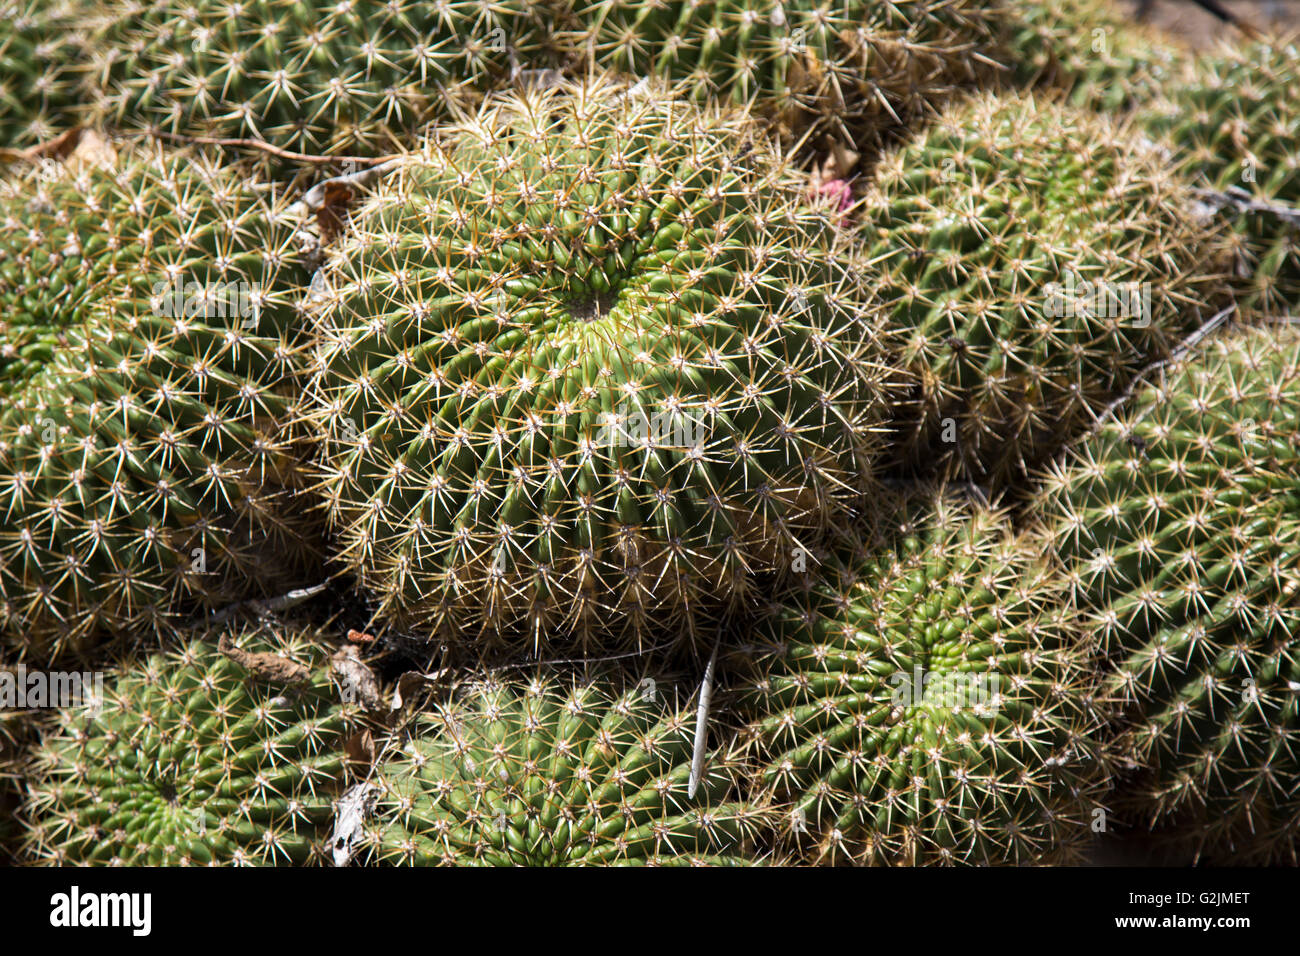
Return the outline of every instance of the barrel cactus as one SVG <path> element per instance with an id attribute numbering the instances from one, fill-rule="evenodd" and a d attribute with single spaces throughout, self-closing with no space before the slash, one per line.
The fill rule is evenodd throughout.
<path id="1" fill-rule="evenodd" d="M 939 3 L 908 0 L 886 4 L 859 2 L 722 0 L 713 3 L 696 0 L 581 0 L 571 5 L 578 25 L 571 37 L 598 66 L 637 76 L 651 75 L 678 82 L 693 98 L 751 105 L 793 136 L 826 134 L 835 140 L 869 146 L 878 143 L 881 132 L 926 113 L 956 88 L 974 83 L 983 67 L 1004 4 L 949 0 Z"/>
<path id="2" fill-rule="evenodd" d="M 1216 227 L 1194 216 L 1190 192 L 1169 174 L 1158 150 L 1095 116 L 1027 97 L 982 95 L 962 105 L 882 162 L 866 215 L 870 219 L 863 272 L 876 278 L 876 324 L 898 329 L 903 340 L 901 360 L 918 378 L 917 409 L 900 430 L 900 456 L 915 469 L 949 466 L 959 475 L 1001 488 L 1056 451 L 1151 359 L 1165 354 L 1187 328 L 1196 326 L 1201 304 L 1221 294 L 1216 260 L 1222 255 Z"/>
<path id="3" fill-rule="evenodd" d="M 904 503 L 895 540 L 837 549 L 795 592 L 773 603 L 755 626 L 755 640 L 736 654 L 738 705 L 752 720 L 743 737 L 760 757 L 759 782 L 782 810 L 783 840 L 805 862 L 882 865 L 987 865 L 1072 860 L 1091 835 L 1103 771 L 1095 755 L 1091 644 L 1072 627 L 1064 580 L 994 512 L 923 493 Z"/>
<path id="4" fill-rule="evenodd" d="M 1068 3 L 1038 0 L 1011 0 L 1005 17 L 999 21 L 997 57 L 1006 68 L 1004 79 L 1018 88 L 1035 85 L 1059 92 L 1070 106 L 1107 113 L 1140 107 L 1160 97 L 1165 87 L 1180 75 L 1188 55 L 1157 32 L 1134 23 L 1117 0 L 1074 0 Z"/>
<path id="5" fill-rule="evenodd" d="M 408 736 L 395 738 L 373 781 L 379 790 L 368 856 L 378 862 L 418 865 L 552 866 L 615 865 L 738 865 L 754 859 L 746 844 L 762 823 L 763 811 L 729 800 L 739 769 L 723 754 L 707 760 L 695 796 L 688 796 L 695 713 L 671 701 L 671 685 L 648 678 L 625 690 L 605 680 L 578 681 L 540 672 L 528 678 L 471 683 L 449 702 L 418 714 Z"/>
<path id="6" fill-rule="evenodd" d="M 279 429 L 294 400 L 289 388 L 297 367 L 286 295 L 297 282 L 297 250 L 275 201 L 197 157 L 147 153 L 76 171 L 48 166 L 0 186 L 0 391 L 0 495 L 6 514 L 0 534 L 0 626 L 27 656 L 83 650 L 100 637 L 163 626 L 173 613 L 245 597 L 287 582 L 310 558 L 311 548 L 283 506 L 298 476 Z"/>
<path id="7" fill-rule="evenodd" d="M 1249 211 L 1234 215 L 1238 255 L 1246 278 L 1237 294 L 1242 303 L 1270 313 L 1285 314 L 1300 308 L 1300 221 L 1300 162 L 1296 144 L 1300 137 L 1300 42 L 1294 40 L 1229 47 L 1201 56 L 1142 115 L 1154 134 L 1168 137 L 1182 174 L 1197 185 L 1219 191 L 1241 190 L 1243 199 L 1279 204 L 1293 213 L 1290 219 L 1266 212 Z"/>
<path id="8" fill-rule="evenodd" d="M 107 5 L 93 34 L 95 58 L 86 72 L 88 88 L 95 94 L 93 113 L 113 123 L 142 125 L 176 133 L 260 139 L 299 152 L 375 153 L 392 151 L 395 140 L 435 116 L 446 115 L 448 104 L 509 76 L 513 69 L 543 65 L 547 18 L 537 3 L 509 1 L 486 3 L 431 3 L 409 0 L 250 0 L 233 7 L 219 0 L 117 0 Z"/>
<path id="9" fill-rule="evenodd" d="M 0 148 L 19 148 L 32 146 L 56 135 L 72 123 L 72 111 L 77 99 L 77 66 L 88 56 L 84 34 L 78 17 L 85 12 L 86 4 L 77 0 L 3 0 L 0 4 Z"/>
<path id="10" fill-rule="evenodd" d="M 1111 661 L 1105 697 L 1113 701 L 1114 751 L 1133 770 L 1120 811 L 1133 823 L 1155 822 L 1183 827 L 1210 859 L 1244 862 L 1257 858 L 1296 861 L 1300 811 L 1300 662 L 1295 639 L 1300 628 L 1300 335 L 1247 329 L 1213 342 L 1203 355 L 1137 395 L 1132 404 L 1052 470 L 1039 505 L 1054 530 L 1051 544 L 1070 566 L 1085 626 L 1101 636 Z"/>
<path id="11" fill-rule="evenodd" d="M 744 119 L 598 81 L 578 87 L 505 96 L 404 163 L 353 215 L 354 227 L 334 256 L 316 306 L 325 343 L 316 356 L 313 394 L 325 440 L 323 489 L 344 560 L 380 600 L 381 612 L 485 652 L 498 648 L 643 646 L 647 635 L 691 638 L 712 614 L 744 602 L 754 572 L 782 570 L 793 549 L 842 518 L 869 485 L 884 386 L 877 335 L 863 320 L 858 282 L 851 278 L 840 232 L 825 212 L 808 207 L 800 180 L 770 155 Z"/>
<path id="12" fill-rule="evenodd" d="M 338 703 L 329 679 L 328 650 L 315 633 L 251 628 L 243 632 L 192 634 L 175 650 L 119 665 L 106 681 L 101 711 L 65 710 L 37 750 L 29 779 L 27 809 L 31 824 L 28 852 L 34 860 L 61 865 L 268 865 L 313 862 L 327 849 L 334 800 L 344 773 L 344 739 L 357 718 L 351 706 Z M 221 653 L 220 638 L 247 655 L 273 655 L 299 675 L 291 684 L 274 681 Z"/>

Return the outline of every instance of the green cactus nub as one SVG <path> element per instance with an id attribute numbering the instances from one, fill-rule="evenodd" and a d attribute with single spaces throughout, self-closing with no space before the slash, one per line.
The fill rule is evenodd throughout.
<path id="1" fill-rule="evenodd" d="M 866 246 L 862 273 L 880 275 L 875 288 L 877 324 L 901 332 L 901 359 L 917 378 L 917 408 L 901 429 L 901 456 L 914 469 L 947 468 L 964 479 L 989 483 L 995 491 L 1015 483 L 1077 433 L 1152 359 L 1164 356 L 1221 293 L 1219 226 L 1196 216 L 1191 192 L 1172 177 L 1156 148 L 1095 116 L 1028 97 L 982 94 L 954 109 L 883 162 L 866 205 L 874 237 Z"/>
<path id="2" fill-rule="evenodd" d="M 1300 813 L 1300 713 L 1297 694 L 1300 676 L 1294 645 L 1300 619 L 1300 338 L 1288 331 L 1244 330 L 1213 341 L 1202 354 L 1138 393 L 1131 404 L 1051 472 L 1039 505 L 1054 530 L 1050 543 L 1070 568 L 1084 625 L 1102 638 L 1111 660 L 1104 696 L 1113 701 L 1114 751 L 1131 773 L 1120 811 L 1136 826 L 1155 821 L 1184 828 L 1207 859 L 1242 861 L 1257 859 L 1295 862 Z"/>
<path id="3" fill-rule="evenodd" d="M 256 628 L 243 632 L 213 632 L 192 636 L 172 651 L 122 665 L 106 680 L 104 698 L 98 710 L 65 709 L 37 750 L 28 788 L 29 854 L 35 860 L 61 865 L 284 865 L 319 861 L 327 848 L 334 802 L 341 789 L 345 738 L 356 717 L 348 706 L 336 702 L 330 681 L 327 648 L 310 632 L 278 634 Z M 223 636 L 243 655 L 276 655 L 303 675 L 290 685 L 274 682 L 222 653 L 218 642 Z"/>
<path id="4" fill-rule="evenodd" d="M 411 865 L 561 866 L 606 865 L 741 865 L 756 858 L 746 842 L 755 835 L 764 814 L 731 800 L 739 769 L 723 755 L 710 755 L 694 796 L 688 796 L 694 732 L 693 709 L 671 704 L 672 685 L 648 679 L 625 691 L 602 681 L 577 682 L 539 673 L 534 677 L 469 685 L 453 700 L 419 714 L 408 738 L 395 740 L 375 777 L 379 792 L 369 850 L 374 861 Z"/>
<path id="5" fill-rule="evenodd" d="M 1087 839 L 1103 773 L 1095 756 L 1091 647 L 1071 626 L 1063 582 L 1026 541 L 1010 533 L 1000 515 L 923 494 L 905 505 L 894 544 L 865 543 L 833 553 L 790 599 L 775 603 L 757 625 L 754 643 L 741 654 L 740 707 L 753 719 L 744 737 L 760 758 L 760 781 L 782 814 L 783 840 L 800 860 L 814 863 L 876 865 L 999 865 L 1075 859 Z"/>
<path id="6" fill-rule="evenodd" d="M 5 514 L 0 536 L 0 625 L 28 656 L 84 649 L 100 637 L 165 626 L 171 617 L 282 585 L 310 561 L 311 548 L 284 508 L 289 490 L 301 484 L 281 430 L 295 400 L 291 387 L 297 368 L 288 292 L 302 281 L 292 230 L 280 220 L 279 203 L 244 186 L 232 174 L 194 157 L 147 153 L 77 171 L 39 169 L 0 188 L 0 390 L 0 494 Z"/>

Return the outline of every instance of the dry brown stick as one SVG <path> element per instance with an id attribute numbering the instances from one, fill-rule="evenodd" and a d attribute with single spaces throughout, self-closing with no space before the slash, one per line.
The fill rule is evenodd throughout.
<path id="1" fill-rule="evenodd" d="M 1095 434 L 1118 408 L 1132 397 L 1138 387 L 1150 374 L 1182 359 L 1205 338 L 1221 326 L 1236 311 L 1236 304 L 1227 307 L 1209 319 L 1189 335 L 1165 358 L 1152 362 L 1135 375 L 1128 385 L 1097 417 L 1085 437 Z"/>
<path id="2" fill-rule="evenodd" d="M 1246 190 L 1237 186 L 1230 186 L 1227 190 L 1195 189 L 1194 193 L 1217 210 L 1229 207 L 1240 213 L 1255 212 L 1273 216 L 1293 226 L 1300 227 L 1300 210 L 1283 202 L 1257 199 Z"/>
<path id="3" fill-rule="evenodd" d="M 688 784 L 688 798 L 694 798 L 703 774 L 703 768 L 706 752 L 705 745 L 715 666 L 720 640 L 714 647 L 710 658 L 707 664 L 701 684 L 696 723 L 692 760 Z"/>
<path id="4" fill-rule="evenodd" d="M 322 583 L 314 586 L 294 590 L 279 596 L 265 599 L 238 601 L 199 619 L 208 624 L 221 623 L 240 611 L 250 611 L 259 614 L 267 614 L 291 608 L 322 592 L 328 587 L 328 583 Z"/>
<path id="5" fill-rule="evenodd" d="M 0 148 L 0 161 L 6 162 L 17 161 L 33 162 L 45 157 L 63 158 L 74 150 L 87 128 L 78 126 L 68 129 L 51 139 L 23 149 Z"/>
<path id="6" fill-rule="evenodd" d="M 287 658 L 267 652 L 250 652 L 236 647 L 228 634 L 223 634 L 218 641 L 218 652 L 247 670 L 256 678 L 279 684 L 302 684 L 310 680 L 311 673 L 308 668 Z"/>
<path id="7" fill-rule="evenodd" d="M 157 135 L 170 141 L 190 144 L 211 145 L 227 148 L 248 149 L 259 150 L 289 161 L 316 164 L 356 164 L 375 165 L 392 160 L 394 156 L 362 157 L 342 155 L 328 156 L 298 153 L 278 147 L 264 141 L 255 139 L 231 138 L 185 135 L 159 131 Z"/>

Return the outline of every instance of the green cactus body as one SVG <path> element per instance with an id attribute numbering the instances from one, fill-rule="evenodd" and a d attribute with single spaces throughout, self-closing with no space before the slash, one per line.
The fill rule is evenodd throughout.
<path id="1" fill-rule="evenodd" d="M 896 544 L 831 555 L 803 588 L 776 604 L 756 623 L 755 642 L 740 657 L 739 707 L 753 718 L 745 736 L 760 758 L 760 780 L 782 810 L 785 842 L 806 862 L 880 865 L 994 865 L 1069 860 L 1087 839 L 1101 772 L 1093 755 L 1090 648 L 1070 626 L 1063 582 L 994 514 L 924 496 L 906 504 Z"/>
<path id="2" fill-rule="evenodd" d="M 577 89 L 504 97 L 384 182 L 360 211 L 334 262 L 320 320 L 327 344 L 318 353 L 315 394 L 327 440 L 325 491 L 343 556 L 381 600 L 383 611 L 477 646 L 642 645 L 646 633 L 691 636 L 715 611 L 744 601 L 752 572 L 779 569 L 793 548 L 835 522 L 868 485 L 884 375 L 832 224 L 757 144 L 743 119 L 706 113 L 656 94 L 622 97 L 617 86 L 597 83 Z"/>
<path id="3" fill-rule="evenodd" d="M 1060 92 L 1066 103 L 1077 108 L 1109 113 L 1139 107 L 1159 97 L 1167 85 L 1179 75 L 1188 56 L 1184 51 L 1134 22 L 1114 0 L 1074 0 L 1070 3 L 1011 0 L 1007 14 L 999 23 L 999 60 L 1009 68 L 1008 79 L 1020 88 L 1036 84 Z"/>
<path id="4" fill-rule="evenodd" d="M 296 370 L 285 290 L 299 282 L 291 230 L 277 224 L 276 204 L 245 189 L 232 177 L 193 158 L 155 155 L 126 158 L 116 167 L 57 173 L 48 182 L 37 172 L 13 184 L 0 203 L 0 338 L 0 389 L 0 496 L 6 516 L 0 534 L 0 625 L 29 657 L 80 650 L 99 637 L 161 626 L 181 604 L 219 604 L 283 584 L 309 559 L 310 549 L 286 514 L 283 501 L 298 478 L 278 428 L 294 400 L 287 391 Z"/>
<path id="5" fill-rule="evenodd" d="M 328 847 L 329 829 L 343 771 L 343 742 L 355 715 L 332 698 L 327 649 L 309 632 L 278 635 L 251 629 L 230 638 L 238 651 L 274 655 L 307 669 L 308 677 L 287 687 L 250 672 L 217 650 L 218 632 L 190 637 L 174 651 L 122 665 L 106 681 L 101 712 L 65 708 L 37 751 L 28 786 L 29 853 L 35 860 L 60 865 L 270 865 L 315 862 Z"/>
<path id="6" fill-rule="evenodd" d="M 216 0 L 119 0 L 109 5 L 94 36 L 96 56 L 86 80 L 97 95 L 96 111 L 114 123 L 140 123 L 175 133 L 257 138 L 299 152 L 389 152 L 397 138 L 445 111 L 448 104 L 506 77 L 515 67 L 546 66 L 541 49 L 547 32 L 538 4 L 523 2 L 426 2 L 414 0 L 251 0 L 234 5 Z"/>
<path id="7" fill-rule="evenodd" d="M 1134 769 L 1125 807 L 1131 823 L 1157 822 L 1183 826 L 1209 858 L 1245 862 L 1259 857 L 1296 862 L 1296 835 L 1300 830 L 1300 658 L 1295 647 L 1300 621 L 1300 340 L 1295 334 L 1246 330 L 1212 342 L 1203 355 L 1138 394 L 1131 405 L 1052 472 L 1038 509 L 1053 525 L 1053 545 L 1070 566 L 1086 624 L 1104 639 L 1111 661 L 1106 697 L 1114 700 L 1115 752 Z"/>
<path id="8" fill-rule="evenodd" d="M 695 797 L 688 797 L 694 726 L 693 711 L 666 703 L 669 686 L 649 679 L 624 692 L 602 682 L 576 683 L 544 674 L 528 679 L 470 685 L 456 699 L 418 714 L 408 739 L 394 739 L 374 778 L 379 791 L 369 853 L 376 862 L 425 865 L 550 866 L 615 865 L 743 865 L 742 845 L 763 818 L 761 812 L 727 800 L 738 771 L 726 758 L 714 756 L 706 763 Z"/>
<path id="9" fill-rule="evenodd" d="M 19 148 L 31 146 L 53 137 L 70 123 L 77 90 L 76 66 L 87 56 L 85 40 L 78 28 L 78 16 L 84 13 L 84 3 L 61 0 L 4 0 L 0 5 L 0 147 Z"/>
<path id="10" fill-rule="evenodd" d="M 1195 326 L 1200 304 L 1220 294 L 1214 264 L 1222 254 L 1216 226 L 1196 220 L 1188 191 L 1169 176 L 1157 151 L 1094 116 L 1030 99 L 989 95 L 963 105 L 883 162 L 867 211 L 876 235 L 866 246 L 864 274 L 879 273 L 876 324 L 901 332 L 903 361 L 917 377 L 919 409 L 902 429 L 901 456 L 916 469 L 951 466 L 962 476 L 1001 488 L 1056 451 L 1152 358 L 1165 354 L 1186 328 Z"/>
<path id="11" fill-rule="evenodd" d="M 1300 215 L 1300 43 L 1279 41 L 1271 44 L 1259 43 L 1201 56 L 1142 116 L 1154 133 L 1165 136 L 1174 148 L 1181 173 L 1193 183 L 1216 190 L 1243 189 L 1249 198 L 1282 205 Z M 1238 252 L 1246 278 L 1237 294 L 1240 303 L 1274 314 L 1286 314 L 1300 308 L 1300 226 L 1269 213 L 1249 212 L 1236 217 Z"/>
<path id="12" fill-rule="evenodd" d="M 656 76 L 679 83 L 694 99 L 749 104 L 780 123 L 789 135 L 824 134 L 865 147 L 877 144 L 880 133 L 925 113 L 955 88 L 975 82 L 1003 4 L 947 0 L 938 3 L 909 0 L 886 4 L 808 0 L 781 3 L 728 0 L 721 2 L 592 0 L 572 4 L 578 27 L 572 40 L 599 66 L 636 76 Z"/>

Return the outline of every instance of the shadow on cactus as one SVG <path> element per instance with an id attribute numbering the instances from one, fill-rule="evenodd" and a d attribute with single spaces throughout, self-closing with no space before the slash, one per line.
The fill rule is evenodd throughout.
<path id="1" fill-rule="evenodd" d="M 696 795 L 688 796 L 695 711 L 672 703 L 672 686 L 648 679 L 625 691 L 604 681 L 580 682 L 540 673 L 531 677 L 463 686 L 455 699 L 417 714 L 413 727 L 393 737 L 373 779 L 379 791 L 369 855 L 373 862 L 422 865 L 549 866 L 620 865 L 748 865 L 756 861 L 750 842 L 764 818 L 763 811 L 731 801 L 739 770 L 725 755 L 709 755 Z"/>
<path id="2" fill-rule="evenodd" d="M 885 379 L 875 334 L 862 320 L 858 287 L 837 244 L 843 237 L 824 213 L 807 207 L 799 179 L 767 151 L 743 117 L 705 112 L 655 93 L 626 95 L 621 86 L 599 82 L 566 90 L 504 97 L 406 162 L 362 205 L 326 272 L 330 288 L 316 302 L 322 338 L 315 375 L 316 418 L 326 435 L 323 486 L 342 557 L 398 621 L 431 629 L 479 652 L 564 645 L 644 647 L 651 632 L 693 639 L 701 624 L 746 600 L 754 572 L 781 570 L 791 550 L 840 519 L 868 486 Z"/>
<path id="3" fill-rule="evenodd" d="M 64 709 L 38 750 L 28 781 L 29 855 L 37 861 L 60 865 L 269 865 L 315 863 L 328 848 L 329 830 L 344 768 L 343 742 L 355 719 L 352 709 L 337 703 L 329 678 L 328 649 L 312 632 L 280 634 L 252 628 L 242 633 L 215 631 L 193 635 L 176 650 L 141 661 L 126 661 L 108 677 L 100 710 Z M 302 669 L 305 678 L 293 684 L 270 683 L 219 652 L 216 644 L 223 634 L 245 653 L 278 655 Z"/>
<path id="4" fill-rule="evenodd" d="M 840 547 L 826 556 L 823 567 L 755 622 L 753 641 L 732 656 L 737 707 L 751 722 L 739 739 L 759 758 L 758 783 L 781 813 L 783 844 L 806 863 L 865 865 L 992 865 L 1074 861 L 1091 836 L 1103 774 L 1095 757 L 1090 644 L 1071 627 L 1064 584 L 1026 541 L 1011 534 L 999 515 L 924 494 L 903 504 L 896 541 Z"/>
<path id="5" fill-rule="evenodd" d="M 6 706 L 0 709 L 0 866 L 14 866 L 23 862 L 24 825 L 23 794 L 32 746 L 39 737 L 39 719 L 34 711 L 14 709 L 12 701 L 6 700 Z M 0 686 L 15 687 L 20 674 L 16 669 L 0 664 Z"/>
<path id="6" fill-rule="evenodd" d="M 1121 791 L 1130 822 L 1182 826 L 1206 859 L 1239 863 L 1257 860 L 1297 862 L 1300 805 L 1300 574 L 1300 338 L 1292 331 L 1241 330 L 1212 342 L 1203 354 L 1139 393 L 1129 407 L 1049 474 L 1038 508 L 1054 529 L 1050 544 L 1070 565 L 1084 624 L 1104 641 L 1110 658 L 1105 696 L 1113 702 L 1113 751 L 1133 778 Z"/>
<path id="7" fill-rule="evenodd" d="M 83 650 L 100 637 L 165 626 L 175 612 L 243 597 L 293 578 L 310 559 L 310 547 L 286 515 L 283 500 L 298 479 L 279 426 L 290 414 L 295 355 L 285 290 L 301 281 L 289 228 L 277 224 L 276 203 L 195 157 L 140 153 L 106 166 L 44 166 L 0 187 L 0 387 L 4 401 L 0 416 L 0 624 L 25 655 L 38 656 Z"/>

